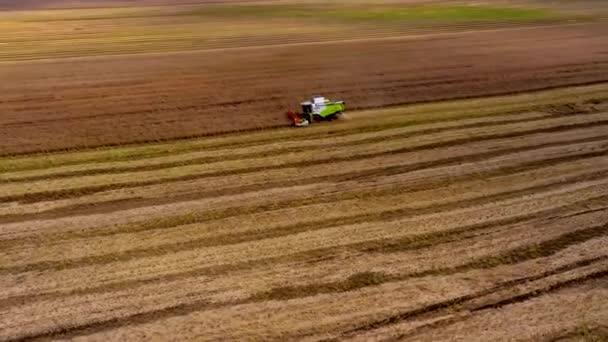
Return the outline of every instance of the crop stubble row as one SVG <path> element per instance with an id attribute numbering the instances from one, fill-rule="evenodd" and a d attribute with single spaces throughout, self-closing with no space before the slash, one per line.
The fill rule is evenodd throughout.
<path id="1" fill-rule="evenodd" d="M 463 110 L 461 122 L 432 123 L 400 130 L 388 124 L 375 135 L 408 134 L 385 145 L 413 151 L 366 157 L 365 144 L 348 146 L 348 142 L 372 138 L 346 125 L 336 125 L 336 141 L 345 142 L 334 149 L 360 159 L 343 161 L 335 180 L 319 179 L 299 187 L 297 169 L 327 171 L 334 165 L 303 166 L 283 164 L 265 180 L 261 171 L 229 175 L 240 164 L 209 160 L 227 175 L 168 183 L 114 190 L 52 199 L 43 197 L 23 206 L 30 211 L 21 211 L 5 202 L 4 217 L 1 244 L 0 338 L 32 338 L 85 337 L 93 339 L 144 339 L 171 331 L 181 331 L 179 338 L 245 337 L 243 331 L 259 338 L 313 338 L 393 336 L 415 339 L 436 334 L 438 327 L 456 327 L 469 321 L 476 323 L 493 314 L 510 320 L 523 301 L 535 306 L 562 299 L 604 304 L 608 223 L 606 140 L 601 133 L 606 115 L 600 103 L 557 115 L 535 111 L 501 114 L 496 125 L 467 127 L 467 123 L 488 124 L 492 117 L 471 120 Z M 85 188 L 93 178 L 120 175 L 122 171 L 95 159 L 71 166 L 85 171 L 102 168 L 103 174 L 66 174 L 51 163 L 34 170 L 38 178 L 10 181 L 20 171 L 4 172 L 8 185 L 26 186 L 45 179 L 68 180 Z M 303 160 L 311 156 L 291 152 L 269 140 L 253 150 L 250 162 L 270 151 L 277 160 Z M 601 322 L 602 310 L 597 310 L 584 322 L 529 311 L 530 322 L 547 316 L 573 329 L 582 324 Z M 221 192 L 241 177 L 246 182 L 276 184 L 228 195 Z M 88 200 L 79 215 L 40 216 L 46 205 L 59 210 Z M 111 193 L 122 194 L 125 206 L 110 207 L 96 212 Z M 438 322 L 435 316 L 452 307 L 462 311 L 458 319 Z M 353 178 L 357 168 L 377 159 L 377 171 Z M 133 175 L 163 173 L 163 168 L 145 171 L 146 159 L 141 159 L 142 172 L 132 171 Z M 214 178 L 220 191 L 213 195 L 206 189 Z M 129 208 L 129 202 L 148 197 L 150 201 Z M 450 163 L 457 150 L 464 158 Z M 172 156 L 153 156 L 155 163 Z M 426 128 L 435 132 L 415 135 Z M 14 170 L 19 170 L 19 159 L 14 160 Z M 227 148 L 216 153 L 231 155 Z M 585 293 L 574 291 L 583 285 Z M 586 312 L 579 305 L 572 310 Z"/>

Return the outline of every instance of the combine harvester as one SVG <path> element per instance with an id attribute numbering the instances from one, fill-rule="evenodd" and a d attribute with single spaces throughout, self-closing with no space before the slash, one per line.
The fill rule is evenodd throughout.
<path id="1" fill-rule="evenodd" d="M 299 127 L 304 127 L 310 125 L 313 121 L 332 120 L 338 117 L 346 110 L 345 101 L 331 101 L 322 96 L 313 96 L 311 100 L 301 103 L 302 113 L 294 113 L 292 110 L 287 113 L 293 122 L 294 126 Z"/>

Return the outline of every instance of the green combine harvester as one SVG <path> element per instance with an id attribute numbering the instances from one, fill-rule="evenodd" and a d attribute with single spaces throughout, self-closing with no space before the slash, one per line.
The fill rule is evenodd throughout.
<path id="1" fill-rule="evenodd" d="M 302 127 L 307 126 L 315 121 L 329 120 L 333 120 L 345 111 L 346 107 L 344 101 L 331 101 L 322 96 L 313 96 L 311 100 L 301 103 L 302 113 L 295 113 L 291 111 L 287 113 L 296 127 Z"/>

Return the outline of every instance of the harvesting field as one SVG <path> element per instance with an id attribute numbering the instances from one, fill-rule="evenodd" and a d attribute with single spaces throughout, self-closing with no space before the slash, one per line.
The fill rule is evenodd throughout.
<path id="1" fill-rule="evenodd" d="M 605 20 L 608 9 L 592 0 L 593 5 L 557 5 L 541 0 L 525 7 L 515 1 L 501 1 L 492 6 L 468 5 L 453 1 L 333 2 L 322 5 L 301 1 L 201 5 L 159 6 L 162 2 L 142 1 L 137 6 L 123 7 L 44 9 L 30 8 L 0 13 L 0 142 L 0 155 L 5 155 L 163 140 L 282 126 L 289 124 L 284 113 L 315 92 L 346 100 L 350 109 L 373 108 L 418 102 L 511 93 L 606 81 L 608 73 L 608 27 Z M 122 4 L 118 1 L 102 1 L 95 4 Z M 69 3 L 83 6 L 86 0 Z M 50 3 L 56 6 L 67 2 L 57 1 Z"/>
<path id="2" fill-rule="evenodd" d="M 0 160 L 0 340 L 71 339 L 88 341 L 169 339 L 184 340 L 300 339 L 309 340 L 476 340 L 554 340 L 606 335 L 608 290 L 608 84 L 599 84 L 517 95 L 406 106 L 350 113 L 349 119 L 299 130 L 285 128 L 163 143 L 5 158 Z"/>
<path id="3" fill-rule="evenodd" d="M 88 341 L 219 340 L 393 341 L 490 340 L 569 341 L 608 340 L 608 1 L 497 0 L 490 3 L 452 0 L 263 1 L 223 0 L 0 0 L 0 341 L 84 340 Z M 346 101 L 347 114 L 340 120 L 315 124 L 305 129 L 290 128 L 286 113 L 314 93 Z"/>

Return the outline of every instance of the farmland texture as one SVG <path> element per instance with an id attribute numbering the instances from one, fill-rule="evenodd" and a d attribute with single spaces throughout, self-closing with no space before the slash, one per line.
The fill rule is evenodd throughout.
<path id="1" fill-rule="evenodd" d="M 182 340 L 435 341 L 527 340 L 532 341 L 602 340 L 608 338 L 608 8 L 605 1 L 498 0 L 491 2 L 432 0 L 341 1 L 119 0 L 0 0 L 0 341 L 61 340 L 114 341 Z M 349 111 L 339 120 L 302 129 L 289 128 L 285 112 L 315 93 L 346 101 Z"/>
<path id="2" fill-rule="evenodd" d="M 501 1 L 492 6 L 478 4 L 473 6 L 451 1 L 404 1 L 342 4 L 335 2 L 323 4 L 291 2 L 196 4 L 177 6 L 140 6 L 86 9 L 34 10 L 29 7 L 16 11 L 0 12 L 0 139 L 0 155 L 4 155 L 164 140 L 288 125 L 284 113 L 315 92 L 346 100 L 350 109 L 372 108 L 409 103 L 510 93 L 606 81 L 608 73 L 608 31 L 605 6 L 559 5 L 540 0 L 527 7 L 515 1 Z M 142 1 L 136 4 L 160 4 Z"/>
<path id="3" fill-rule="evenodd" d="M 425 340 L 558 340 L 590 337 L 605 338 L 608 312 L 608 85 L 600 84 L 517 95 L 353 112 L 346 119 L 301 130 L 278 129 L 172 142 L 0 159 L 0 340 L 72 339 L 89 341 L 170 339 L 185 340 Z"/>

